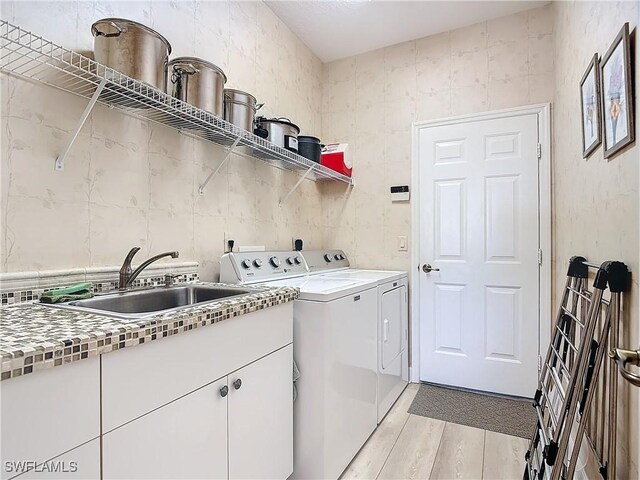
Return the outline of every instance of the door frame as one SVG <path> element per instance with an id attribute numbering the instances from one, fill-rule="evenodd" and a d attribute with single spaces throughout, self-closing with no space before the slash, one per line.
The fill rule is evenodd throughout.
<path id="1" fill-rule="evenodd" d="M 538 243 L 542 253 L 542 260 L 539 270 L 539 288 L 540 304 L 538 322 L 538 353 L 539 357 L 550 341 L 550 335 L 552 323 L 551 299 L 552 287 L 551 264 L 552 255 L 551 238 L 551 131 L 550 117 L 551 103 L 532 105 L 417 122 L 412 123 L 412 138 L 411 183 L 413 190 L 413 200 L 411 204 L 411 267 L 409 275 L 410 285 L 409 290 L 412 300 L 410 310 L 411 341 L 410 366 L 410 382 L 420 383 L 420 277 L 420 206 L 421 202 L 419 154 L 419 132 L 423 129 L 483 120 L 497 119 L 530 114 L 537 114 L 539 141 L 541 148 L 541 157 L 539 161 L 538 189 L 539 193 L 539 230 Z"/>

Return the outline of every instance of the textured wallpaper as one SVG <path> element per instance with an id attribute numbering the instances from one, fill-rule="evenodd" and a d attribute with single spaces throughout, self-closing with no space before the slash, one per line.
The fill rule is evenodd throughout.
<path id="1" fill-rule="evenodd" d="M 637 2 L 558 2 L 553 4 L 554 17 L 556 66 L 553 141 L 553 228 L 555 295 L 556 300 L 564 283 L 569 256 L 580 254 L 595 262 L 607 260 L 621 260 L 629 265 L 633 277 L 632 292 L 626 298 L 622 332 L 622 346 L 636 349 L 640 343 L 640 322 L 638 309 L 639 207 L 638 193 L 640 150 L 637 145 L 609 160 L 604 160 L 602 146 L 587 159 L 582 159 L 582 148 L 579 82 L 590 60 L 596 52 L 602 57 L 625 22 L 629 22 L 631 30 L 637 29 L 639 10 Z M 640 463 L 640 407 L 638 389 L 621 380 L 619 399 L 625 407 L 619 416 L 618 428 L 619 452 L 618 478 L 626 479 L 638 478 L 638 467 Z M 639 94 L 636 80 L 636 106 Z"/>
<path id="2" fill-rule="evenodd" d="M 260 162 L 236 155 L 209 184 L 203 197 L 197 194 L 197 187 L 226 155 L 224 150 L 150 122 L 136 119 L 97 105 L 67 160 L 64 173 L 53 171 L 54 158 L 62 151 L 88 100 L 47 87 L 2 74 L 0 95 L 2 99 L 1 229 L 2 271 L 52 269 L 119 264 L 131 246 L 142 246 L 140 257 L 168 250 L 180 250 L 181 258 L 202 263 L 201 277 L 208 280 L 216 278 L 226 230 L 235 234 L 236 245 L 264 245 L 269 249 L 289 249 L 292 236 L 304 238 L 308 247 L 320 248 L 322 239 L 319 189 L 316 183 L 306 180 L 282 209 L 277 203 L 300 178 L 294 173 L 277 170 Z M 1 17 L 69 48 L 85 52 L 92 50 L 91 23 L 102 17 L 124 17 L 147 24 L 167 37 L 173 47 L 173 56 L 196 55 L 221 66 L 228 78 L 227 87 L 249 91 L 265 104 L 264 115 L 290 117 L 306 134 L 320 135 L 321 63 L 262 2 L 209 2 L 201 1 L 155 2 L 67 1 L 47 2 L 2 2 Z"/>
<path id="3" fill-rule="evenodd" d="M 338 185 L 323 185 L 323 218 L 324 244 L 329 247 L 342 247 L 355 258 L 357 266 L 367 268 L 409 269 L 410 251 L 398 251 L 398 236 L 411 236 L 411 208 L 409 203 L 390 203 L 389 186 L 411 184 L 411 130 L 412 122 L 552 101 L 554 92 L 553 23 L 551 7 L 547 6 L 473 25 L 325 64 L 323 80 L 322 131 L 324 140 L 348 142 L 352 150 L 356 187 L 350 191 Z"/>

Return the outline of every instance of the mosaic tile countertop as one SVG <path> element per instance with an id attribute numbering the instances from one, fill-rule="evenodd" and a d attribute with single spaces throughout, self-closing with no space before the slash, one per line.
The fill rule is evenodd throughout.
<path id="1" fill-rule="evenodd" d="M 62 365 L 127 347 L 138 345 L 202 327 L 241 315 L 292 301 L 298 297 L 299 291 L 295 288 L 275 288 L 256 286 L 242 286 L 252 293 L 230 299 L 182 309 L 178 311 L 162 313 L 133 319 L 123 319 L 102 315 L 52 307 L 33 302 L 0 307 L 0 337 L 1 379 L 5 380 L 44 369 Z M 221 285 L 197 281 L 197 285 Z"/>

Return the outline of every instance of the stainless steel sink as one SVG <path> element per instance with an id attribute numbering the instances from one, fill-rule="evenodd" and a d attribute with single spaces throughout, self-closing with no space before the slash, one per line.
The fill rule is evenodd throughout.
<path id="1" fill-rule="evenodd" d="M 159 313 L 163 313 L 201 304 L 223 300 L 250 293 L 250 290 L 233 287 L 210 286 L 200 285 L 187 285 L 185 286 L 162 287 L 145 290 L 129 291 L 99 295 L 90 299 L 74 301 L 62 304 L 53 304 L 49 306 L 53 307 L 81 311 L 123 318 L 137 318 Z"/>

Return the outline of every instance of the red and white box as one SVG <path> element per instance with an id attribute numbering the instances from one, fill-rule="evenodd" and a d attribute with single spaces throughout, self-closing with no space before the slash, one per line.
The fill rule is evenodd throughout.
<path id="1" fill-rule="evenodd" d="M 344 143 L 340 143 L 338 144 L 329 144 L 324 147 L 321 154 L 321 164 L 333 170 L 349 177 L 352 175 L 352 166 L 348 144 Z"/>

